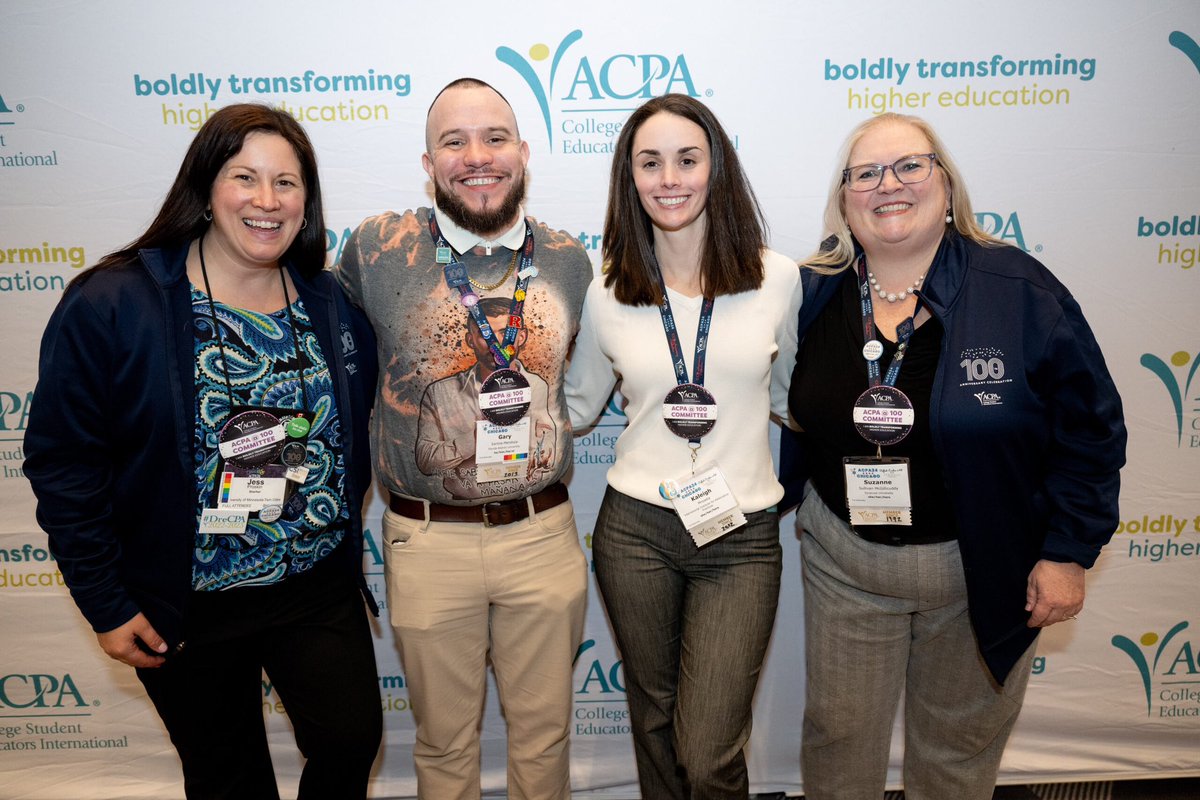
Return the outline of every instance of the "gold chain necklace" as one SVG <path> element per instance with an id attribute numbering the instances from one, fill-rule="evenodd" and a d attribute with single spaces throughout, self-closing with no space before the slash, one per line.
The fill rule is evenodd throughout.
<path id="1" fill-rule="evenodd" d="M 518 261 L 520 250 L 515 250 L 507 270 L 500 280 L 491 285 L 485 285 L 468 276 L 468 280 L 473 287 L 482 291 L 491 291 L 496 289 L 503 285 L 512 276 Z"/>

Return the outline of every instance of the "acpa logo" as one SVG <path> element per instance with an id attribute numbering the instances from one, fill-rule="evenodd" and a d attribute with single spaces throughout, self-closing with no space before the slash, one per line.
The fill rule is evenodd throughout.
<path id="1" fill-rule="evenodd" d="M 32 391 L 21 393 L 0 391 L 0 431 L 22 431 L 26 429 L 33 395 Z"/>
<path id="2" fill-rule="evenodd" d="M 582 658 L 583 654 L 595 645 L 595 640 L 590 639 L 583 642 L 578 649 L 575 658 L 576 667 L 584 669 L 581 687 L 576 691 L 576 695 L 624 695 L 625 691 L 622 660 L 607 661 L 597 658 L 588 662 Z"/>
<path id="3" fill-rule="evenodd" d="M 552 106 L 562 102 L 581 104 L 565 110 L 571 113 L 606 113 L 628 111 L 629 101 L 638 101 L 673 92 L 699 97 L 687 60 L 683 54 L 643 53 L 618 53 L 603 55 L 583 55 L 576 61 L 565 60 L 567 51 L 584 36 L 578 29 L 567 34 L 553 50 L 542 42 L 529 47 L 527 58 L 508 46 L 499 46 L 496 51 L 497 59 L 512 68 L 524 79 L 542 112 L 549 144 L 554 149 L 554 124 Z M 593 122 L 586 132 L 614 134 L 620 128 L 609 123 Z M 548 60 L 549 64 L 543 79 L 535 65 Z M 576 125 L 572 132 L 585 132 Z"/>
<path id="4" fill-rule="evenodd" d="M 1006 216 L 993 212 L 975 212 L 978 224 L 985 232 L 1019 248 L 1025 252 L 1042 252 L 1043 248 L 1042 244 L 1036 244 L 1031 248 L 1027 246 L 1021 223 L 1017 212 L 1012 212 Z"/>
<path id="5" fill-rule="evenodd" d="M 1200 364 L 1200 353 L 1195 356 L 1185 351 L 1178 351 L 1169 357 L 1169 364 L 1157 355 L 1149 353 L 1141 355 L 1140 364 L 1158 377 L 1171 400 L 1177 434 L 1177 446 L 1182 446 L 1182 437 L 1185 427 L 1185 405 L 1188 410 L 1196 408 L 1195 402 L 1200 399 L 1192 395 L 1192 383 Z M 1193 416 L 1190 422 L 1191 433 L 1189 443 L 1189 447 L 1200 447 L 1200 416 Z"/>
<path id="6" fill-rule="evenodd" d="M 25 674 L 15 673 L 0 677 L 0 707 L 19 709 L 51 709 L 88 707 L 88 704 L 69 673 L 59 676 L 47 674 Z"/>
<path id="7" fill-rule="evenodd" d="M 1200 716 L 1200 691 L 1181 687 L 1196 686 L 1200 677 L 1195 650 L 1191 641 L 1179 635 L 1190 626 L 1186 620 L 1175 624 L 1163 637 L 1153 631 L 1142 634 L 1136 642 L 1123 635 L 1114 635 L 1110 643 L 1129 657 L 1137 669 L 1142 682 L 1148 716 L 1152 715 L 1155 700 L 1159 701 L 1159 717 Z"/>
<path id="8" fill-rule="evenodd" d="M 1189 35 L 1181 31 L 1173 31 L 1168 38 L 1169 44 L 1182 52 L 1191 62 L 1196 69 L 1200 71 L 1200 45 Z"/>

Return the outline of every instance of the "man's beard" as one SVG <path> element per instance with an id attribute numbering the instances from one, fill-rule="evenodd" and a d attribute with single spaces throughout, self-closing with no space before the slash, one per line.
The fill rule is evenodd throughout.
<path id="1" fill-rule="evenodd" d="M 471 209 L 455 194 L 445 189 L 439 181 L 434 180 L 435 198 L 438 209 L 445 213 L 456 225 L 472 233 L 482 236 L 502 232 L 515 222 L 525 198 L 527 185 L 527 173 L 522 169 L 519 181 L 514 181 L 510 189 L 498 206 L 478 211 Z"/>

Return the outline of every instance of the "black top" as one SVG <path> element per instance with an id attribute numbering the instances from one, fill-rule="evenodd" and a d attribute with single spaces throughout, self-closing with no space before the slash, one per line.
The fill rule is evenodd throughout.
<path id="1" fill-rule="evenodd" d="M 854 401 L 869 387 L 866 362 L 862 354 L 863 334 L 858 281 L 848 278 L 843 281 L 838 296 L 823 309 L 806 334 L 797 354 L 798 365 L 790 399 L 793 414 L 801 428 L 813 485 L 824 503 L 843 520 L 848 521 L 843 456 L 875 456 L 877 447 L 859 436 L 851 418 Z M 896 385 L 912 402 L 915 412 L 914 428 L 900 443 L 882 447 L 882 455 L 910 458 L 910 483 L 913 505 L 911 526 L 867 526 L 871 539 L 890 538 L 898 543 L 955 539 L 955 523 L 940 464 L 934 451 L 928 419 L 930 398 L 944 330 L 934 317 L 918 327 L 910 339 Z M 885 351 L 880 360 L 881 374 L 886 374 L 898 344 L 879 335 Z"/>

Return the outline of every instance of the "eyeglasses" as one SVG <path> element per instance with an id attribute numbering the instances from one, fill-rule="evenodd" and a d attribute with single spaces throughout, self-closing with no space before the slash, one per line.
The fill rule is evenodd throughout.
<path id="1" fill-rule="evenodd" d="M 871 191 L 880 186 L 886 171 L 890 169 L 897 180 L 903 184 L 916 184 L 929 179 L 936 157 L 935 153 L 910 155 L 900 158 L 893 165 L 867 164 L 853 166 L 843 170 L 843 179 L 848 189 L 857 192 Z"/>

